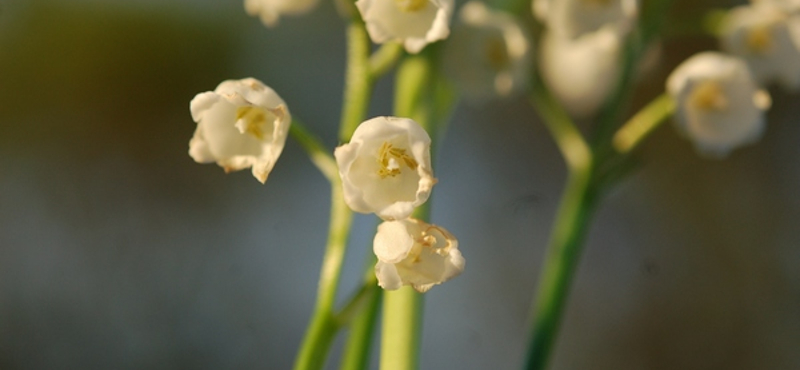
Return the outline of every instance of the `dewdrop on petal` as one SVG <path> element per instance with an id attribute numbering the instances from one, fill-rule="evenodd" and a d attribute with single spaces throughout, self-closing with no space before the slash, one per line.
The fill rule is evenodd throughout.
<path id="1" fill-rule="evenodd" d="M 309 12 L 312 8 L 316 6 L 319 0 L 244 0 L 245 11 L 252 16 L 258 16 L 265 25 L 269 27 L 273 27 L 277 25 L 281 15 L 285 14 L 290 15 L 297 15 Z"/>
<path id="2" fill-rule="evenodd" d="M 677 128 L 690 139 L 701 154 L 719 158 L 726 156 L 735 148 L 758 140 L 762 134 L 765 122 L 764 112 L 771 104 L 769 95 L 758 87 L 751 75 L 745 62 L 741 59 L 716 52 L 703 52 L 691 57 L 678 66 L 667 79 L 667 92 L 675 99 L 677 106 L 675 117 Z"/>
<path id="3" fill-rule="evenodd" d="M 396 221 L 387 221 L 380 224 L 374 239 L 373 250 L 378 259 L 375 270 L 379 285 L 383 288 L 389 290 L 395 290 L 400 288 L 404 285 L 409 285 L 419 292 L 424 293 L 435 285 L 440 284 L 460 274 L 464 269 L 465 261 L 458 249 L 458 240 L 446 230 L 438 226 L 429 224 L 417 219 L 410 218 Z"/>
<path id="4" fill-rule="evenodd" d="M 426 202 L 436 181 L 431 170 L 430 148 L 431 140 L 427 132 L 416 122 L 408 118 L 388 117 L 375 117 L 360 124 L 355 131 L 350 142 L 337 148 L 334 153 L 342 181 L 345 201 L 352 210 L 362 213 L 374 213 L 386 220 L 407 218 L 415 208 Z"/>
<path id="5" fill-rule="evenodd" d="M 779 8 L 766 3 L 750 6 L 741 6 L 733 8 L 726 17 L 723 23 L 721 33 L 721 43 L 724 51 L 743 58 L 747 63 L 757 81 L 762 84 L 777 82 L 788 89 L 795 89 L 800 87 L 800 16 L 795 16 L 793 20 Z"/>
<path id="6" fill-rule="evenodd" d="M 621 72 L 622 37 L 614 27 L 605 27 L 593 33 L 589 33 L 575 39 L 570 39 L 559 34 L 548 31 L 542 37 L 538 54 L 541 77 L 553 94 L 570 114 L 577 117 L 588 117 L 597 112 L 615 86 Z"/>
<path id="7" fill-rule="evenodd" d="M 240 80 L 228 80 L 223 82 L 212 92 L 199 93 L 190 103 L 190 109 L 193 119 L 198 125 L 189 145 L 189 154 L 198 163 L 216 163 L 227 172 L 235 171 L 252 167 L 252 175 L 263 184 L 268 176 L 284 147 L 291 121 L 290 113 L 283 100 L 271 89 L 252 77 Z"/>
<path id="8" fill-rule="evenodd" d="M 454 6 L 454 0 L 359 0 L 355 3 L 366 25 L 367 30 L 373 42 L 378 44 L 390 41 L 401 41 L 409 53 L 418 53 L 428 44 L 449 37 L 449 22 Z"/>
<path id="9" fill-rule="evenodd" d="M 506 96 L 523 89 L 527 85 L 531 58 L 530 43 L 522 27 L 511 14 L 491 10 L 479 1 L 471 1 L 461 8 L 458 21 L 449 40 L 445 45 L 444 55 L 445 71 L 454 81 L 467 98 L 474 100 L 481 100 L 496 96 Z"/>

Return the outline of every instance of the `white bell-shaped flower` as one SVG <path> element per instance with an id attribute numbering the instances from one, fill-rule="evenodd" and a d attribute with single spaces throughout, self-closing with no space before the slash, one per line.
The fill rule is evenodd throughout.
<path id="1" fill-rule="evenodd" d="M 734 148 L 756 141 L 761 137 L 765 125 L 764 112 L 770 105 L 769 95 L 758 87 L 744 61 L 738 58 L 715 52 L 704 52 L 692 56 L 677 67 L 667 79 L 667 92 L 675 99 L 677 106 L 675 118 L 678 129 L 689 138 L 700 153 L 719 158 L 726 156 Z"/>
<path id="2" fill-rule="evenodd" d="M 475 100 L 481 100 L 495 96 L 508 96 L 513 92 L 522 90 L 528 81 L 530 63 L 530 43 L 524 30 L 513 16 L 504 12 L 490 10 L 482 2 L 472 1 L 463 6 L 460 11 L 458 21 L 449 40 L 445 45 L 444 56 L 445 72 L 449 74 L 466 97 Z"/>
<path id="3" fill-rule="evenodd" d="M 454 6 L 454 0 L 358 0 L 355 4 L 360 12 L 372 41 L 378 44 L 394 40 L 402 42 L 409 53 L 418 53 L 428 44 L 449 37 L 449 22 Z"/>
<path id="4" fill-rule="evenodd" d="M 546 30 L 542 38 L 538 55 L 541 77 L 553 94 L 570 114 L 577 117 L 587 117 L 597 112 L 613 89 L 621 73 L 622 37 L 614 27 L 606 27 L 592 33 L 588 33 L 575 39 L 570 39 Z"/>
<path id="5" fill-rule="evenodd" d="M 268 176 L 284 147 L 291 122 L 291 115 L 283 100 L 270 88 L 252 77 L 240 80 L 228 80 L 223 82 L 212 92 L 199 93 L 190 103 L 190 108 L 193 119 L 198 125 L 189 145 L 189 154 L 198 163 L 216 163 L 227 172 L 235 171 L 250 167 L 255 178 L 263 184 Z"/>
<path id="6" fill-rule="evenodd" d="M 334 153 L 343 185 L 345 201 L 352 210 L 362 213 L 374 213 L 386 220 L 407 218 L 415 208 L 427 201 L 433 186 L 436 182 L 431 169 L 430 149 L 431 139 L 425 130 L 416 122 L 408 118 L 388 117 L 377 117 L 366 121 L 357 127 L 350 142 L 337 148 Z"/>
<path id="7" fill-rule="evenodd" d="M 793 19 L 779 8 L 766 3 L 751 6 L 741 6 L 731 9 L 722 25 L 722 47 L 727 52 L 743 58 L 747 63 L 757 81 L 762 84 L 777 82 L 789 89 L 795 89 L 800 87 L 800 15 Z"/>
<path id="8" fill-rule="evenodd" d="M 373 250 L 378 259 L 375 270 L 379 285 L 383 288 L 389 290 L 395 290 L 400 288 L 404 285 L 409 285 L 419 292 L 424 293 L 435 285 L 440 284 L 460 274 L 464 269 L 465 261 L 458 249 L 458 242 L 455 237 L 446 230 L 438 226 L 429 224 L 419 220 L 410 218 L 402 220 L 384 222 L 378 226 L 378 230 L 373 242 Z"/>
<path id="9" fill-rule="evenodd" d="M 638 16 L 638 0 L 533 0 L 532 5 L 534 15 L 552 32 L 566 38 L 573 39 L 599 30 L 604 27 L 611 26 L 617 29 L 617 33 L 626 34 L 632 28 Z"/>
<path id="10" fill-rule="evenodd" d="M 306 13 L 316 6 L 319 0 L 244 0 L 245 11 L 252 16 L 258 16 L 265 25 L 269 27 L 273 27 L 277 25 L 281 15 L 297 15 Z"/>

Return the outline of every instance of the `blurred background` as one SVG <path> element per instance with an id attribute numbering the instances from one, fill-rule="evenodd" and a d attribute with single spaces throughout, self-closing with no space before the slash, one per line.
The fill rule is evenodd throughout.
<path id="1" fill-rule="evenodd" d="M 294 113 L 334 148 L 343 86 L 344 28 L 330 0 L 306 16 L 282 19 L 280 26 L 269 30 L 244 13 L 241 1 L 182 0 L 0 0 L 0 369 L 289 369 L 312 310 L 327 225 L 329 186 L 291 140 L 266 185 L 260 185 L 247 171 L 226 175 L 215 165 L 195 165 L 186 152 L 195 127 L 188 110 L 191 98 L 227 79 L 255 76 L 278 91 Z M 603 203 L 591 228 L 554 359 L 553 369 L 799 369 L 800 357 L 800 95 L 772 89 L 774 104 L 764 139 L 722 161 L 703 159 L 668 125 L 657 131 L 640 154 L 644 165 Z M 468 265 L 464 275 L 427 293 L 421 369 L 516 369 L 522 362 L 528 311 L 565 172 L 558 151 L 524 97 L 504 101 L 458 107 L 434 168 L 440 182 L 433 196 L 433 220 L 457 235 Z M 717 44 L 711 37 L 687 35 L 665 40 L 659 65 L 640 85 L 638 106 L 660 93 L 667 73 L 684 58 Z M 373 216 L 357 216 L 340 295 L 345 298 L 358 283 L 376 224 Z M 391 77 L 379 82 L 371 115 L 391 113 Z M 673 17 L 696 13 L 716 3 L 676 1 Z"/>

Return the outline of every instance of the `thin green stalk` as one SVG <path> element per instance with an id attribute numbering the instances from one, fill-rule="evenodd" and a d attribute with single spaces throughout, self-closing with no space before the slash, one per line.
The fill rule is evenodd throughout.
<path id="1" fill-rule="evenodd" d="M 403 54 L 404 49 L 402 44 L 398 42 L 386 42 L 369 58 L 370 73 L 373 79 L 376 79 L 388 72 L 396 63 Z"/>
<path id="2" fill-rule="evenodd" d="M 382 299 L 383 291 L 377 284 L 377 280 L 374 271 L 375 257 L 370 249 L 370 256 L 365 273 L 364 286 L 370 293 L 365 299 L 361 306 L 360 314 L 351 321 L 349 327 L 349 333 L 342 359 L 340 370 L 367 370 L 370 356 L 372 342 L 378 309 Z"/>
<path id="3" fill-rule="evenodd" d="M 568 172 L 566 188 L 559 205 L 546 253 L 544 267 L 538 284 L 535 304 L 532 312 L 531 329 L 525 369 L 543 370 L 548 364 L 561 320 L 572 280 L 579 257 L 592 203 L 591 188 L 593 157 L 588 145 L 577 128 L 566 113 L 549 93 L 540 81 L 535 81 L 532 101 L 552 135 L 567 164 Z"/>
<path id="4" fill-rule="evenodd" d="M 317 137 L 312 134 L 301 122 L 295 119 L 290 127 L 290 134 L 306 151 L 312 162 L 328 180 L 331 183 L 338 181 L 338 168 L 335 161 L 331 155 L 331 151 L 326 148 Z"/>
<path id="5" fill-rule="evenodd" d="M 294 366 L 294 370 L 314 370 L 321 369 L 324 365 L 328 350 L 337 330 L 333 309 L 337 289 L 348 238 L 352 221 L 352 212 L 344 201 L 341 184 L 339 180 L 332 182 L 331 220 L 327 244 L 320 276 L 316 306 L 313 316 Z"/>
<path id="6" fill-rule="evenodd" d="M 671 116 L 675 109 L 675 101 L 667 94 L 662 94 L 656 98 L 638 112 L 616 132 L 613 138 L 613 146 L 616 151 L 621 154 L 625 154 L 630 152 L 634 149 L 650 134 Z"/>
<path id="7" fill-rule="evenodd" d="M 343 142 L 348 142 L 356 128 L 364 119 L 368 110 L 373 84 L 373 79 L 370 72 L 370 40 L 364 25 L 360 19 L 355 19 L 349 23 L 347 31 L 348 48 L 347 53 L 347 66 L 342 114 L 340 125 L 339 140 Z"/>
<path id="8" fill-rule="evenodd" d="M 421 331 L 423 316 L 423 308 L 424 296 L 407 285 L 398 290 L 384 292 L 383 303 L 383 313 L 381 343 L 380 370 L 414 370 L 419 368 L 419 352 L 421 340 Z M 412 217 L 427 221 L 429 219 L 430 201 L 415 210 Z"/>

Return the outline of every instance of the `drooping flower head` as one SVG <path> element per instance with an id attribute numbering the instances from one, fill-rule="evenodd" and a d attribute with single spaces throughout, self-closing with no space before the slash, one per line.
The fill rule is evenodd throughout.
<path id="1" fill-rule="evenodd" d="M 764 112 L 770 105 L 769 95 L 764 91 L 759 89 L 743 60 L 716 52 L 703 52 L 690 57 L 675 69 L 667 80 L 667 91 L 675 100 L 677 105 L 676 120 L 678 129 L 689 138 L 700 153 L 715 157 L 724 157 L 735 148 L 758 140 L 762 134 L 764 126 Z"/>
<path id="2" fill-rule="evenodd" d="M 795 89 L 800 87 L 800 15 L 791 17 L 778 7 L 765 2 L 750 6 L 741 6 L 731 9 L 722 25 L 722 47 L 727 52 L 743 58 L 748 64 L 756 79 L 762 84 L 778 82 L 788 89 Z"/>
<path id="3" fill-rule="evenodd" d="M 345 201 L 353 211 L 364 213 L 375 213 L 380 217 L 387 220 L 402 219 L 408 217 L 415 208 L 426 201 L 435 182 L 431 168 L 430 149 L 431 139 L 425 130 L 413 120 L 407 118 L 389 117 L 376 117 L 362 123 L 355 131 L 350 142 L 335 149 L 335 155 L 343 185 Z"/>
<path id="4" fill-rule="evenodd" d="M 607 27 L 592 33 L 589 33 L 572 40 L 546 30 L 541 40 L 539 54 L 540 71 L 543 79 L 554 95 L 571 115 L 579 117 L 591 116 L 601 107 L 614 87 L 621 73 L 621 56 L 623 39 L 613 27 Z"/>
<path id="5" fill-rule="evenodd" d="M 252 16 L 258 16 L 265 25 L 269 27 L 273 27 L 277 25 L 281 15 L 285 14 L 290 15 L 297 15 L 305 13 L 309 11 L 316 6 L 319 0 L 244 0 L 245 11 Z"/>
<path id="6" fill-rule="evenodd" d="M 227 172 L 235 171 L 251 167 L 253 175 L 259 182 L 264 183 L 278 158 L 283 150 L 291 121 L 290 113 L 283 100 L 270 88 L 252 77 L 240 80 L 228 80 L 223 82 L 212 92 L 199 93 L 190 103 L 190 109 L 193 119 L 198 125 L 189 145 L 189 154 L 198 163 L 216 163 Z"/>
<path id="7" fill-rule="evenodd" d="M 454 0 L 359 0 L 355 3 L 366 25 L 366 27 L 372 41 L 378 44 L 394 40 L 402 42 L 409 53 L 418 53 L 429 43 L 447 38 L 449 34 L 449 22 L 454 6 Z"/>
<path id="8" fill-rule="evenodd" d="M 395 290 L 405 285 L 409 285 L 419 292 L 425 292 L 435 285 L 440 284 L 460 274 L 464 269 L 465 261 L 458 249 L 458 240 L 445 229 L 413 218 L 403 220 L 383 222 L 379 227 L 373 243 L 373 250 L 378 259 L 375 270 L 379 285 L 383 288 L 389 290 Z"/>
<path id="9" fill-rule="evenodd" d="M 472 1 L 461 7 L 458 21 L 445 47 L 444 61 L 446 66 L 445 70 L 453 79 L 463 93 L 469 98 L 479 100 L 494 96 L 506 96 L 523 88 L 527 82 L 530 64 L 530 47 L 528 38 L 523 29 L 513 16 L 504 12 L 490 10 L 482 2 Z"/>

